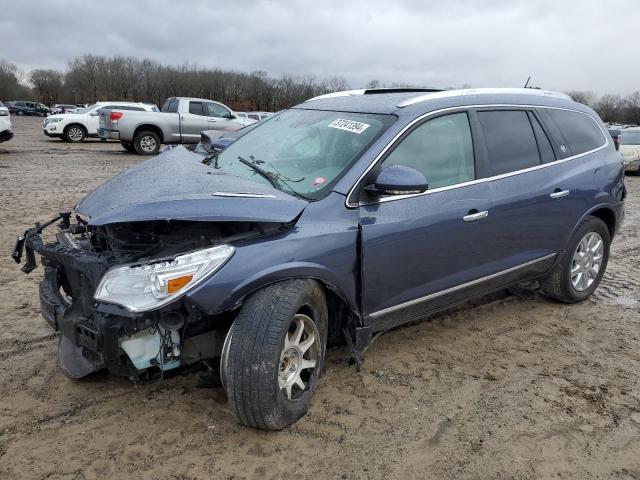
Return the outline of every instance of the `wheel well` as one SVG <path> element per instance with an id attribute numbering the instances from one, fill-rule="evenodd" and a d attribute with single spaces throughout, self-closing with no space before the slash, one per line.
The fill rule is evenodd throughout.
<path id="1" fill-rule="evenodd" d="M 344 339 L 342 331 L 342 327 L 347 327 L 356 320 L 355 315 L 351 310 L 345 299 L 333 288 L 325 283 L 321 282 L 324 288 L 328 311 L 328 345 L 340 345 L 344 343 Z"/>
<path id="2" fill-rule="evenodd" d="M 142 131 L 151 131 L 155 133 L 159 136 L 161 142 L 164 143 L 163 133 L 162 131 L 158 126 L 150 124 L 145 124 L 137 127 L 134 132 L 132 140 L 133 141 L 138 133 Z"/>
<path id="3" fill-rule="evenodd" d="M 615 231 L 616 222 L 616 218 L 615 213 L 611 210 L 607 208 L 601 208 L 591 213 L 590 215 L 600 219 L 607 225 L 611 238 L 613 238 Z"/>

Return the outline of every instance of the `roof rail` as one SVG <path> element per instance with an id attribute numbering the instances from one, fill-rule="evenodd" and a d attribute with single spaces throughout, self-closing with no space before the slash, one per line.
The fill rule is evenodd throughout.
<path id="1" fill-rule="evenodd" d="M 429 93 L 442 92 L 442 89 L 428 88 L 404 87 L 393 87 L 389 88 L 381 88 L 359 89 L 335 92 L 314 97 L 305 101 L 304 103 L 321 99 L 341 97 L 345 96 L 368 95 L 398 93 L 410 93 L 414 92 L 419 93 Z"/>
<path id="2" fill-rule="evenodd" d="M 403 101 L 396 105 L 399 109 L 408 106 L 428 100 L 461 96 L 476 95 L 533 95 L 574 101 L 571 97 L 563 93 L 531 88 L 478 88 L 472 89 L 450 90 L 424 94 Z"/>

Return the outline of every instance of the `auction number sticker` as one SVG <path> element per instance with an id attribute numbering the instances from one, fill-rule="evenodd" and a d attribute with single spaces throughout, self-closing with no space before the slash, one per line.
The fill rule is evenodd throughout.
<path id="1" fill-rule="evenodd" d="M 336 119 L 328 125 L 331 128 L 335 128 L 347 131 L 354 133 L 360 134 L 366 130 L 370 125 L 365 123 L 344 119 Z"/>

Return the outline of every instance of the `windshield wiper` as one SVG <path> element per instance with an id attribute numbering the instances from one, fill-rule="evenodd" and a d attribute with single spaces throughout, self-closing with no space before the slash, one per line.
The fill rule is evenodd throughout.
<path id="1" fill-rule="evenodd" d="M 257 165 L 241 156 L 237 156 L 238 160 L 243 164 L 248 166 L 267 180 L 268 180 L 273 187 L 281 191 L 281 186 L 277 178 L 274 174 L 263 169 Z"/>

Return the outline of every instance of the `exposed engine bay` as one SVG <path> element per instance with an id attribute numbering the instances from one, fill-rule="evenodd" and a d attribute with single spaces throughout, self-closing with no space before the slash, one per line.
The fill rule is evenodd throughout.
<path id="1" fill-rule="evenodd" d="M 160 220 L 117 223 L 93 226 L 77 214 L 73 223 L 69 211 L 50 221 L 28 230 L 18 240 L 11 257 L 20 264 L 23 254 L 26 258 L 22 269 L 26 274 L 37 268 L 36 253 L 42 257 L 44 276 L 40 284 L 41 313 L 51 326 L 62 333 L 59 352 L 59 364 L 70 377 L 79 378 L 104 368 L 117 375 L 136 377 L 155 371 L 163 372 L 203 360 L 220 357 L 225 337 L 235 315 L 233 311 L 214 316 L 208 315 L 180 294 L 194 284 L 203 281 L 234 252 L 231 244 L 286 231 L 292 224 L 271 222 L 265 223 L 241 221 L 207 222 L 172 220 Z M 42 230 L 58 222 L 55 242 L 44 243 Z"/>

